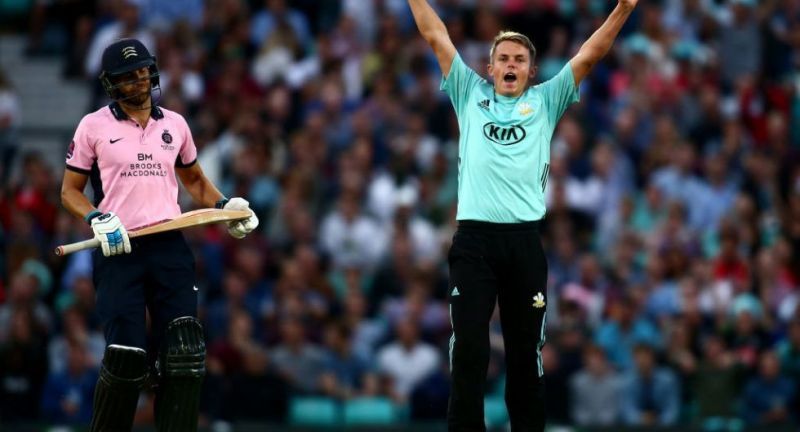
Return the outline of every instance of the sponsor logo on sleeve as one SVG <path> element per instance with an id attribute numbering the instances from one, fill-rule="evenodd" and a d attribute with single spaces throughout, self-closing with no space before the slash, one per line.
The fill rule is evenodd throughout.
<path id="1" fill-rule="evenodd" d="M 68 160 L 72 158 L 74 153 L 75 144 L 74 140 L 72 140 L 68 147 L 66 154 L 66 159 Z"/>

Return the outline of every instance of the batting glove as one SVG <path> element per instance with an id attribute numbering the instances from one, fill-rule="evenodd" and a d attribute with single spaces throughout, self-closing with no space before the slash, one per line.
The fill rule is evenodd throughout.
<path id="1" fill-rule="evenodd" d="M 227 223 L 228 227 L 228 233 L 233 237 L 237 239 L 241 239 L 254 230 L 258 226 L 259 221 L 253 210 L 249 206 L 249 202 L 242 198 L 236 197 L 231 199 L 224 205 L 223 209 L 228 210 L 244 210 L 249 211 L 250 215 L 248 218 Z"/>
<path id="2" fill-rule="evenodd" d="M 131 252 L 131 245 L 127 231 L 118 216 L 112 212 L 108 212 L 91 219 L 91 226 L 94 233 L 94 238 L 101 242 L 100 243 L 103 255 L 107 257 Z"/>

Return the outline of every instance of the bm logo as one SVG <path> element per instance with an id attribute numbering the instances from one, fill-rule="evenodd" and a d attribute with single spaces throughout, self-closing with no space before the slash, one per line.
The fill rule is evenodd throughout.
<path id="1" fill-rule="evenodd" d="M 518 125 L 513 125 L 506 127 L 502 127 L 490 122 L 485 124 L 483 128 L 483 133 L 486 138 L 495 143 L 506 146 L 518 143 L 526 137 L 526 133 L 524 128 Z"/>

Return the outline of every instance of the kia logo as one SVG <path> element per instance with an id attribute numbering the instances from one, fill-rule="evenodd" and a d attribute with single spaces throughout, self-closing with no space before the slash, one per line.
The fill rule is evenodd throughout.
<path id="1" fill-rule="evenodd" d="M 513 125 L 506 127 L 502 127 L 492 123 L 486 123 L 483 128 L 483 133 L 485 137 L 491 141 L 504 146 L 511 145 L 518 143 L 526 137 L 526 133 L 524 128 L 518 125 Z"/>

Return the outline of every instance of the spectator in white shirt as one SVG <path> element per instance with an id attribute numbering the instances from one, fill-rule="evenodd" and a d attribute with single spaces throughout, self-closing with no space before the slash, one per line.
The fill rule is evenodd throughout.
<path id="1" fill-rule="evenodd" d="M 331 257 L 334 267 L 339 269 L 353 267 L 364 269 L 371 269 L 378 264 L 385 250 L 385 238 L 378 224 L 362 212 L 358 197 L 351 194 L 343 194 L 339 199 L 335 209 L 326 216 L 321 224 L 320 239 L 322 249 Z"/>
<path id="2" fill-rule="evenodd" d="M 431 345 L 420 340 L 417 324 L 408 319 L 398 322 L 395 328 L 396 340 L 379 350 L 377 357 L 378 363 L 378 370 L 383 377 L 388 379 L 388 394 L 398 403 L 404 404 L 415 387 L 439 368 L 440 360 L 439 352 Z"/>

